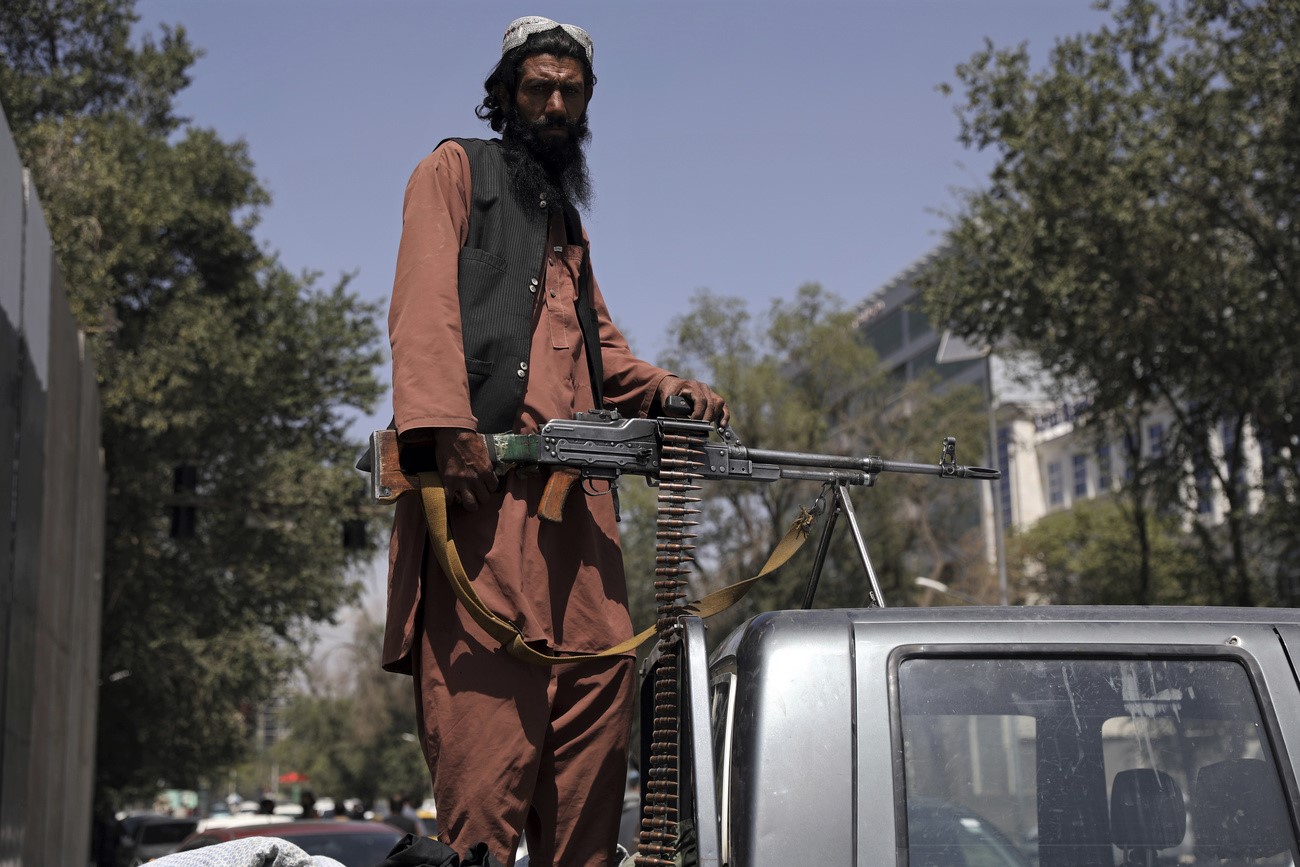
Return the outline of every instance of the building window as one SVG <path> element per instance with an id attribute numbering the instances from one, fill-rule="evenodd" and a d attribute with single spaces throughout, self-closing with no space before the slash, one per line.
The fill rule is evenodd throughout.
<path id="1" fill-rule="evenodd" d="M 1053 507 L 1063 506 L 1064 502 L 1064 486 L 1062 466 L 1060 462 L 1053 461 L 1048 464 L 1048 483 L 1049 505 Z"/>
<path id="2" fill-rule="evenodd" d="M 909 307 L 907 311 L 908 315 L 908 339 L 914 341 L 931 333 L 933 330 L 928 319 L 922 311 L 918 309 L 914 309 Z"/>
<path id="3" fill-rule="evenodd" d="M 1220 430 L 1223 446 L 1223 452 L 1225 465 L 1231 471 L 1232 463 L 1235 459 L 1237 463 L 1236 469 L 1232 473 L 1233 484 L 1239 489 L 1243 488 L 1246 484 L 1244 456 L 1234 454 L 1237 448 L 1237 433 L 1236 426 L 1230 422 L 1225 420 L 1221 423 Z"/>
<path id="4" fill-rule="evenodd" d="M 1010 430 L 1005 427 L 999 427 L 997 434 L 997 466 L 1001 471 L 1001 477 L 998 483 L 999 503 L 1002 512 L 1003 528 L 1010 528 L 1012 524 L 1010 463 Z"/>
<path id="5" fill-rule="evenodd" d="M 900 349 L 904 344 L 902 310 L 895 310 L 872 323 L 866 330 L 865 336 L 870 344 L 881 358 L 885 358 Z"/>
<path id="6" fill-rule="evenodd" d="M 1208 465 L 1202 461 L 1198 459 L 1194 474 L 1194 479 L 1197 498 L 1197 514 L 1211 514 L 1213 510 L 1213 488 L 1211 471 Z"/>
<path id="7" fill-rule="evenodd" d="M 1124 433 L 1124 477 L 1126 482 L 1131 482 L 1135 474 L 1135 466 L 1140 459 L 1140 438 L 1130 433 Z"/>
<path id="8" fill-rule="evenodd" d="M 919 354 L 913 357 L 910 362 L 911 368 L 911 377 L 914 379 L 920 379 L 930 371 L 935 369 L 937 365 L 936 354 L 937 346 L 928 346 Z"/>
<path id="9" fill-rule="evenodd" d="M 1113 480 L 1110 445 L 1106 444 L 1098 447 L 1097 451 L 1098 473 L 1098 489 L 1099 493 L 1109 492 L 1113 485 Z"/>
<path id="10" fill-rule="evenodd" d="M 940 381 L 945 382 L 949 381 L 975 368 L 982 368 L 985 363 L 983 358 L 959 362 L 946 362 L 938 365 L 937 369 L 940 371 Z"/>
<path id="11" fill-rule="evenodd" d="M 1266 490 L 1272 494 L 1279 494 L 1283 491 L 1284 480 L 1281 463 L 1277 451 L 1266 437 L 1260 437 L 1258 441 L 1261 465 L 1261 474 Z"/>
<path id="12" fill-rule="evenodd" d="M 1148 446 L 1148 454 L 1154 458 L 1159 458 L 1163 456 L 1165 452 L 1165 446 L 1164 442 L 1165 432 L 1165 427 L 1163 423 L 1156 423 L 1149 426 L 1147 430 Z"/>
<path id="13" fill-rule="evenodd" d="M 1086 499 L 1088 495 L 1087 456 L 1080 454 L 1075 454 L 1072 458 L 1073 486 L 1073 498 L 1078 499 Z"/>

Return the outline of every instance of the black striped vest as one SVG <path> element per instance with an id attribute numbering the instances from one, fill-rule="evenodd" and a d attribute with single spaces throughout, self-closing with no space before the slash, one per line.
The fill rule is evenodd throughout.
<path id="1" fill-rule="evenodd" d="M 456 139 L 469 158 L 472 191 L 467 240 L 459 255 L 458 289 L 463 339 L 472 408 L 480 433 L 510 432 L 518 413 L 527 382 L 532 319 L 548 231 L 549 202 L 520 203 L 511 190 L 501 140 Z M 576 210 L 566 206 L 564 215 L 568 242 L 584 246 L 578 289 L 577 316 L 582 331 L 596 408 L 600 406 L 603 378 L 597 317 L 591 302 L 592 280 L 589 257 Z"/>

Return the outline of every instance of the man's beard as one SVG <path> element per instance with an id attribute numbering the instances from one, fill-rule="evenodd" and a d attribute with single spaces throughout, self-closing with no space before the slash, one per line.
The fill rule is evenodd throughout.
<path id="1" fill-rule="evenodd" d="M 584 148 L 591 136 L 585 115 L 577 121 L 543 118 L 531 125 L 522 120 L 515 106 L 510 106 L 502 133 L 506 159 L 512 190 L 520 203 L 528 207 L 539 200 L 589 209 L 593 194 Z M 567 136 L 543 136 L 542 131 L 552 128 L 568 129 Z"/>

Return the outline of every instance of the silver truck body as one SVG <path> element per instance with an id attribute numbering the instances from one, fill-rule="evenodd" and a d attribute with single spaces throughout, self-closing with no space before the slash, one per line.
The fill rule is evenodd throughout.
<path id="1" fill-rule="evenodd" d="M 1095 867 L 1124 864 L 1296 863 L 1300 694 L 1292 659 L 1300 657 L 1300 612 L 1277 609 L 1030 607 L 774 611 L 748 620 L 705 659 L 702 621 L 686 617 L 682 643 L 684 815 L 695 825 L 699 864 L 756 867 L 776 864 Z"/>

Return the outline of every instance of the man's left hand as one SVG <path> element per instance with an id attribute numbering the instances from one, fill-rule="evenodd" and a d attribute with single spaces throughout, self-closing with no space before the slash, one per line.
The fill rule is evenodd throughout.
<path id="1" fill-rule="evenodd" d="M 719 427 L 727 427 L 729 419 L 729 412 L 724 399 L 708 385 L 700 381 L 679 379 L 674 377 L 667 377 L 661 385 L 658 396 L 661 404 L 670 396 L 678 395 L 688 400 L 692 404 L 691 418 L 695 419 L 715 422 Z"/>

